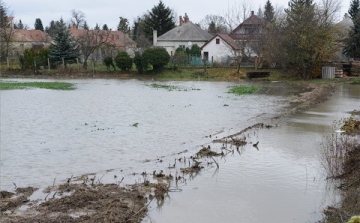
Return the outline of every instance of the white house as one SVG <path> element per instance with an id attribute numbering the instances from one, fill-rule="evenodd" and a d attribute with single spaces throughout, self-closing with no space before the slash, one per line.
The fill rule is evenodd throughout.
<path id="1" fill-rule="evenodd" d="M 187 47 L 191 48 L 191 45 L 197 44 L 200 47 L 210 40 L 213 36 L 207 32 L 203 30 L 197 25 L 196 25 L 190 21 L 186 13 L 183 21 L 182 15 L 179 18 L 179 26 L 172 29 L 161 36 L 157 37 L 157 32 L 158 31 L 154 30 L 153 37 L 153 46 L 164 47 L 171 56 L 174 55 L 176 49 L 180 47 L 186 48 Z"/>
<path id="2" fill-rule="evenodd" d="M 241 48 L 229 35 L 225 34 L 217 34 L 201 47 L 202 53 L 203 56 L 205 60 L 212 64 L 215 63 L 219 63 L 223 65 L 230 65 L 228 64 L 232 62 L 238 58 L 236 57 L 241 55 Z"/>

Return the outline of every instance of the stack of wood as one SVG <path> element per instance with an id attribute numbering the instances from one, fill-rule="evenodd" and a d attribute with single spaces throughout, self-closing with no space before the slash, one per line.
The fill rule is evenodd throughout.
<path id="1" fill-rule="evenodd" d="M 360 61 L 353 61 L 351 64 L 351 76 L 360 76 Z"/>

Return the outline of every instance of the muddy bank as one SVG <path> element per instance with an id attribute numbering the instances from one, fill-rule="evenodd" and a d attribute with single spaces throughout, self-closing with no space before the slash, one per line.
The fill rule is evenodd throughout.
<path id="1" fill-rule="evenodd" d="M 89 222 L 95 222 L 101 219 L 109 219 L 115 222 L 136 222 L 147 212 L 147 206 L 152 199 L 156 199 L 160 205 L 166 193 L 176 190 L 176 184 L 190 177 L 194 177 L 201 171 L 209 166 L 216 167 L 217 163 L 211 158 L 214 156 L 224 157 L 228 154 L 233 153 L 240 149 L 243 143 L 249 143 L 244 137 L 247 130 L 255 129 L 275 127 L 269 119 L 269 123 L 261 123 L 251 126 L 241 131 L 236 135 L 225 138 L 227 143 L 221 142 L 205 146 L 191 156 L 186 156 L 179 154 L 176 160 L 167 168 L 172 168 L 178 170 L 178 175 L 172 176 L 164 173 L 167 171 L 155 170 L 152 174 L 146 173 L 134 173 L 139 176 L 142 175 L 146 176 L 144 182 L 138 183 L 133 185 L 115 184 L 103 184 L 94 180 L 75 181 L 71 177 L 70 182 L 49 188 L 48 190 L 42 191 L 45 195 L 37 201 L 33 199 L 27 194 L 16 193 L 12 195 L 4 192 L 6 199 L 2 199 L 1 208 L 1 214 L 7 222 L 28 222 L 39 221 L 45 218 L 44 222 L 58 221 Z M 306 89 L 313 94 L 300 94 L 290 98 L 298 108 L 306 102 L 309 106 L 324 100 L 321 96 L 329 96 L 327 88 L 323 86 L 319 87 L 315 87 Z M 308 101 L 314 97 L 319 97 L 309 104 Z M 321 94 L 324 90 L 328 93 Z M 172 181 L 170 186 L 167 181 Z M 122 210 L 119 215 L 117 210 Z M 112 208 L 114 204 L 116 208 Z M 147 177 L 152 178 L 148 180 Z"/>
<path id="2" fill-rule="evenodd" d="M 319 223 L 342 222 L 348 222 L 354 216 L 359 215 L 360 211 L 360 135 L 360 120 L 356 120 L 353 115 L 351 117 L 343 121 L 342 131 L 343 131 L 342 135 L 331 139 L 329 144 L 335 142 L 335 147 L 333 150 L 337 151 L 336 153 L 326 150 L 324 155 L 325 155 L 328 179 L 329 183 L 339 191 L 341 195 L 341 199 L 339 203 L 333 205 L 328 207 L 323 211 L 324 215 L 324 219 Z"/>

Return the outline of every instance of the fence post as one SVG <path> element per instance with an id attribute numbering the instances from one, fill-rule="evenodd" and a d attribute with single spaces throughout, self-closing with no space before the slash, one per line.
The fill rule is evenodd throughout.
<path id="1" fill-rule="evenodd" d="M 79 73 L 80 71 L 80 70 L 78 58 L 76 58 L 78 70 Z"/>
<path id="2" fill-rule="evenodd" d="M 62 57 L 63 69 L 65 69 L 65 66 L 64 57 Z"/>
<path id="3" fill-rule="evenodd" d="M 50 60 L 51 59 L 47 58 L 48 65 L 48 69 L 50 72 Z"/>
<path id="4" fill-rule="evenodd" d="M 7 65 L 9 71 L 10 69 L 10 64 L 9 57 L 7 57 Z"/>

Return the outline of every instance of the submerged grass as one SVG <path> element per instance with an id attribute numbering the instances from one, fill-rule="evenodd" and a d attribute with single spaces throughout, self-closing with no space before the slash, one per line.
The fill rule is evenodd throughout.
<path id="1" fill-rule="evenodd" d="M 0 81 L 0 90 L 10 90 L 19 89 L 38 88 L 55 90 L 73 90 L 76 88 L 72 85 L 74 84 L 63 82 L 4 82 Z"/>
<path id="2" fill-rule="evenodd" d="M 229 89 L 228 93 L 231 93 L 236 95 L 251 94 L 252 94 L 262 89 L 260 88 L 262 87 L 256 86 L 233 86 Z"/>
<path id="3" fill-rule="evenodd" d="M 163 84 L 154 83 L 150 85 L 153 89 L 154 88 L 159 89 L 159 88 L 164 89 L 169 91 L 178 90 L 178 87 L 176 86 L 167 85 Z"/>

